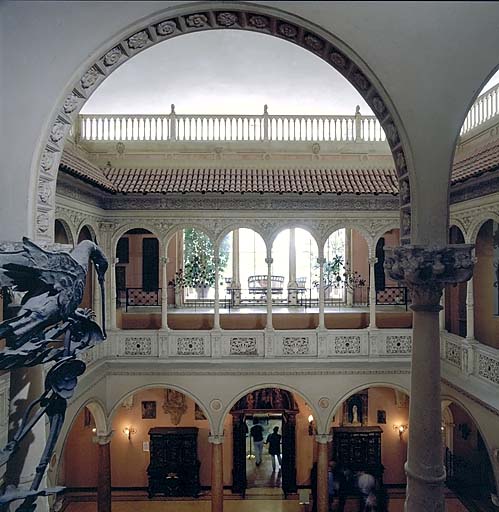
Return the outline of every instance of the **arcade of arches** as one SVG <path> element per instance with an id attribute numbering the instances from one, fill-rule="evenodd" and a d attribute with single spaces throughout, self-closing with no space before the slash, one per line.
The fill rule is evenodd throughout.
<path id="1" fill-rule="evenodd" d="M 67 408 L 66 420 L 48 471 L 47 484 L 66 486 L 58 498 L 38 499 L 39 510 L 93 511 L 142 510 L 227 510 L 298 511 L 359 510 L 365 500 L 356 482 L 360 471 L 372 474 L 378 512 L 497 510 L 499 499 L 499 85 L 476 94 L 497 67 L 496 58 L 479 49 L 498 47 L 499 8 L 495 4 L 459 2 L 449 10 L 442 5 L 403 4 L 326 2 L 215 2 L 184 5 L 177 2 L 137 2 L 88 4 L 63 2 L 5 2 L 0 20 L 6 46 L 1 66 L 9 71 L 0 100 L 9 128 L 4 135 L 6 176 L 2 176 L 2 240 L 11 241 L 27 234 L 49 249 L 69 249 L 86 239 L 99 244 L 110 262 L 104 300 L 91 267 L 81 307 L 94 309 L 98 322 L 106 321 L 108 339 L 81 355 L 88 368 Z M 357 99 L 349 114 L 273 114 L 271 98 L 260 113 L 183 113 L 172 104 L 170 112 L 97 114 L 79 112 L 121 64 L 133 68 L 154 44 L 166 49 L 174 36 L 204 46 L 203 32 L 216 28 L 230 33 L 235 28 L 249 36 L 267 38 L 272 58 L 272 44 L 291 42 L 351 85 Z M 30 383 L 30 396 L 43 381 L 43 368 L 0 376 L 0 442 L 8 442 L 9 408 L 13 424 Z M 42 424 L 2 474 L 2 484 L 30 485 L 46 434 Z M 273 431 L 279 432 L 281 459 L 272 457 L 265 443 L 261 459 L 257 424 L 265 442 Z M 333 459 L 339 488 L 330 505 L 327 468 Z M 1 316 L 10 316 L 19 297 L 13 293 Z M 37 86 L 32 73 L 42 65 L 46 71 Z M 460 40 L 465 29 L 467 44 L 448 44 Z M 20 34 L 28 22 L 32 36 Z"/>

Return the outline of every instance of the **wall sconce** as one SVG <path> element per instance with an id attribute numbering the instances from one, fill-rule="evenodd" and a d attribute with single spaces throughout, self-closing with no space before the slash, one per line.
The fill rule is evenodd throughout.
<path id="1" fill-rule="evenodd" d="M 408 430 L 408 426 L 409 425 L 405 424 L 396 425 L 398 424 L 394 425 L 393 424 L 393 429 L 398 431 L 400 439 L 401 437 L 402 439 L 402 435 Z"/>
<path id="2" fill-rule="evenodd" d="M 308 432 L 309 436 L 310 436 L 314 435 L 316 431 L 315 427 L 314 418 L 312 414 L 311 413 L 308 417 L 308 423 L 309 421 L 308 428 Z"/>
<path id="3" fill-rule="evenodd" d="M 126 426 L 123 430 L 124 435 L 128 438 L 129 442 L 131 440 L 131 436 L 135 434 L 136 433 L 136 429 L 132 427 Z"/>

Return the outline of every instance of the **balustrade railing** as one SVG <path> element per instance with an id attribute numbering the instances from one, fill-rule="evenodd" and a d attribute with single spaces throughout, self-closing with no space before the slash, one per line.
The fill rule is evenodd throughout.
<path id="1" fill-rule="evenodd" d="M 137 115 L 127 114 L 119 115 L 80 115 L 77 122 L 77 136 L 80 140 L 93 141 L 251 141 L 268 142 L 272 141 L 315 142 L 382 142 L 386 140 L 385 134 L 376 116 L 363 116 L 357 107 L 355 115 L 269 115 L 266 106 L 262 115 L 223 114 L 219 115 L 193 114 L 176 114 L 173 104 L 171 114 Z"/>
<path id="2" fill-rule="evenodd" d="M 498 116 L 499 112 L 499 84 L 480 95 L 473 104 L 468 113 L 461 129 L 460 135 L 463 135 L 494 117 Z"/>

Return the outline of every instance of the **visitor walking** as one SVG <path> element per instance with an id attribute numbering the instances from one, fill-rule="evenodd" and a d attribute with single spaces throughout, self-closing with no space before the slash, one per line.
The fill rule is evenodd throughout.
<path id="1" fill-rule="evenodd" d="M 258 418 L 254 418 L 253 425 L 250 430 L 250 436 L 252 437 L 255 450 L 255 462 L 256 466 L 260 465 L 262 461 L 263 443 L 264 445 L 263 436 L 264 429 L 259 423 Z"/>
<path id="2" fill-rule="evenodd" d="M 279 464 L 279 470 L 282 466 L 281 451 L 281 441 L 282 435 L 278 434 L 279 428 L 278 426 L 275 426 L 272 433 L 268 435 L 267 439 L 264 443 L 269 445 L 268 449 L 270 456 L 271 454 L 273 472 L 277 471 L 276 470 L 276 457 Z"/>

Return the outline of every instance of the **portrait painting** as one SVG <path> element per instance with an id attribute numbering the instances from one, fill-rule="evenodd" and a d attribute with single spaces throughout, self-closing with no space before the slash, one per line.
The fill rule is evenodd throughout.
<path id="1" fill-rule="evenodd" d="M 377 413 L 377 423 L 380 424 L 386 424 L 386 411 L 382 410 L 378 410 Z"/>
<path id="2" fill-rule="evenodd" d="M 142 419 L 155 419 L 156 417 L 156 402 L 154 401 L 143 401 L 141 402 L 142 408 Z"/>

